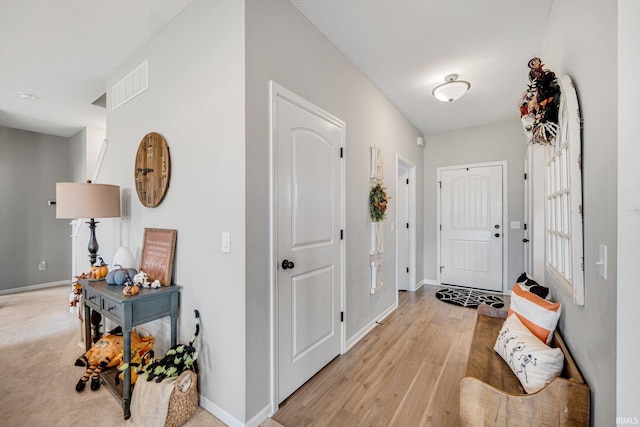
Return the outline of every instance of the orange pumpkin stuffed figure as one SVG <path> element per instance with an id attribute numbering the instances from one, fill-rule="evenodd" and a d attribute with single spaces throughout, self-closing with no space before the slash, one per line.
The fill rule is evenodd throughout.
<path id="1" fill-rule="evenodd" d="M 119 334 L 115 331 L 121 328 L 118 328 L 103 337 L 98 341 L 83 355 L 78 358 L 75 363 L 76 366 L 87 366 L 86 372 L 76 385 L 76 391 L 79 392 L 83 391 L 90 377 L 91 379 L 91 390 L 95 391 L 99 389 L 100 385 L 100 374 L 103 369 L 117 366 L 122 359 L 124 344 L 124 338 L 121 332 Z M 139 336 L 135 331 L 131 331 L 131 347 L 133 348 L 139 344 L 141 340 Z"/>

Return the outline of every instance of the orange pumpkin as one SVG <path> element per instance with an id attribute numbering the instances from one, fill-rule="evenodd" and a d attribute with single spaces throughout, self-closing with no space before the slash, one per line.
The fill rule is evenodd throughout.
<path id="1" fill-rule="evenodd" d="M 99 258 L 101 264 L 97 265 L 91 266 L 91 278 L 94 279 L 101 279 L 106 277 L 109 271 L 108 266 L 103 260 L 102 258 Z"/>

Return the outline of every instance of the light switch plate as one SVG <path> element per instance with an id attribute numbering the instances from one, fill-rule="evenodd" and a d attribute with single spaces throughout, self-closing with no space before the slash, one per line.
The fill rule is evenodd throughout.
<path id="1" fill-rule="evenodd" d="M 224 253 L 230 253 L 230 233 L 228 232 L 222 232 L 221 235 L 221 251 Z"/>
<path id="2" fill-rule="evenodd" d="M 607 278 L 607 246 L 602 244 L 599 244 L 599 259 L 596 263 L 597 266 L 598 264 L 599 270 L 599 276 L 606 280 Z"/>

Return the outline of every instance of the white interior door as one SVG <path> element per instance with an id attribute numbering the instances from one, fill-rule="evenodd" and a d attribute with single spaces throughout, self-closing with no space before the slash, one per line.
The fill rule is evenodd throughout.
<path id="1" fill-rule="evenodd" d="M 441 272 L 440 279 L 442 283 L 498 291 L 503 291 L 503 178 L 501 165 L 494 165 L 443 170 L 440 175 L 441 185 Z"/>
<path id="2" fill-rule="evenodd" d="M 274 106 L 276 125 L 276 159 L 277 259 L 278 265 L 277 278 L 278 402 L 282 401 L 341 352 L 341 329 L 340 325 L 342 268 L 341 237 L 342 199 L 341 147 L 344 140 L 345 124 L 291 93 L 286 97 L 279 93 Z"/>
<path id="3" fill-rule="evenodd" d="M 410 225 L 409 214 L 409 170 L 404 164 L 398 164 L 397 207 L 397 225 L 398 241 L 397 245 L 398 281 L 398 290 L 410 290 L 410 264 L 409 229 Z"/>
<path id="4" fill-rule="evenodd" d="M 524 210 L 523 233 L 524 263 L 524 271 L 530 274 L 533 274 L 532 270 L 533 264 L 533 253 L 532 248 L 533 244 L 530 239 L 532 200 L 532 187 L 530 178 L 531 174 L 531 144 L 528 144 L 524 161 Z"/>

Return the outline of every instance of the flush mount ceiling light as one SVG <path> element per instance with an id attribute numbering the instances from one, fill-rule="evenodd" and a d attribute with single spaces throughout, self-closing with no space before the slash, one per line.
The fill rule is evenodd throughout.
<path id="1" fill-rule="evenodd" d="M 443 102 L 452 102 L 462 97 L 470 89 L 470 83 L 466 81 L 458 80 L 458 74 L 450 74 L 445 77 L 445 83 L 435 87 L 432 92 L 433 96 L 437 99 Z"/>
<path id="2" fill-rule="evenodd" d="M 21 97 L 20 98 L 27 100 L 34 100 L 36 97 L 33 95 L 29 93 L 24 92 L 20 92 L 17 94 Z"/>

